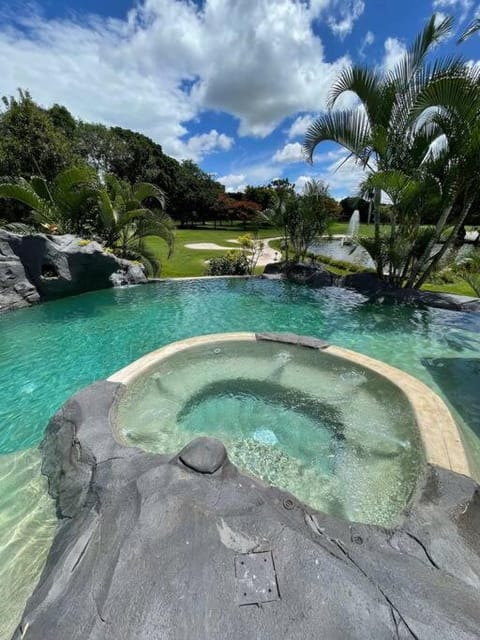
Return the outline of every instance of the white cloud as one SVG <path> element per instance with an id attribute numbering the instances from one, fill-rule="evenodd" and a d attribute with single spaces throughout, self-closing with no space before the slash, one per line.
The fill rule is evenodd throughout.
<path id="1" fill-rule="evenodd" d="M 297 117 L 291 126 L 287 133 L 288 139 L 293 139 L 304 136 L 306 132 L 309 127 L 315 120 L 315 116 L 310 114 L 306 114 Z"/>
<path id="2" fill-rule="evenodd" d="M 374 33 L 372 31 L 368 31 L 365 35 L 362 41 L 362 43 L 359 49 L 359 54 L 361 58 L 365 58 L 365 52 L 366 48 L 372 45 L 375 39 Z"/>
<path id="3" fill-rule="evenodd" d="M 291 164 L 300 162 L 305 161 L 305 155 L 301 144 L 297 142 L 286 144 L 283 148 L 277 151 L 272 158 L 274 162 L 287 164 Z"/>
<path id="4" fill-rule="evenodd" d="M 118 125 L 142 131 L 162 144 L 166 152 L 180 157 L 206 154 L 225 145 L 220 133 L 215 147 L 207 139 L 188 141 L 188 123 L 205 110 L 212 109 L 227 112 L 239 118 L 239 135 L 267 136 L 283 119 L 300 112 L 324 110 L 331 83 L 350 59 L 346 56 L 326 63 L 322 42 L 311 26 L 333 8 L 341 17 L 331 25 L 340 34 L 348 32 L 350 16 L 359 14 L 359 0 L 311 0 L 310 4 L 293 0 L 258 0 L 250 3 L 249 10 L 236 0 L 205 0 L 201 6 L 186 0 L 144 0 L 131 9 L 125 20 L 94 17 L 47 19 L 27 3 L 14 21 L 3 18 L 0 22 L 0 74 L 3 92 L 11 94 L 20 86 L 30 90 L 34 98 L 45 105 L 60 102 L 82 119 Z"/>
<path id="5" fill-rule="evenodd" d="M 385 72 L 392 71 L 396 66 L 401 59 L 406 53 L 406 49 L 405 44 L 396 38 L 388 37 L 384 44 L 385 52 L 382 65 Z"/>
<path id="6" fill-rule="evenodd" d="M 217 177 L 216 180 L 225 186 L 227 192 L 239 192 L 244 191 L 245 187 L 247 186 L 246 177 L 244 174 L 229 174 L 221 177 Z"/>
<path id="7" fill-rule="evenodd" d="M 312 179 L 320 180 L 329 186 L 330 193 L 337 198 L 342 198 L 348 195 L 355 195 L 358 191 L 359 186 L 366 175 L 366 171 L 352 160 L 354 159 L 348 159 L 348 153 L 344 149 L 339 147 L 321 155 L 319 155 L 315 162 L 315 170 L 312 170 L 298 177 L 295 184 L 298 191 L 302 190 L 306 182 Z"/>
<path id="8" fill-rule="evenodd" d="M 234 144 L 234 139 L 224 134 L 219 134 L 217 130 L 213 129 L 208 133 L 195 135 L 189 138 L 185 143 L 179 142 L 177 156 L 187 157 L 195 160 L 199 160 L 208 154 L 217 151 L 227 151 L 231 149 Z"/>
<path id="9" fill-rule="evenodd" d="M 328 23 L 332 32 L 342 40 L 353 31 L 354 24 L 363 13 L 365 8 L 365 4 L 363 0 L 334 0 L 334 7 L 338 10 L 338 15 L 331 15 L 328 19 Z"/>
<path id="10" fill-rule="evenodd" d="M 456 11 L 460 12 L 460 21 L 465 20 L 473 5 L 473 0 L 433 0 L 432 6 L 434 10 L 447 10 L 451 12 Z"/>

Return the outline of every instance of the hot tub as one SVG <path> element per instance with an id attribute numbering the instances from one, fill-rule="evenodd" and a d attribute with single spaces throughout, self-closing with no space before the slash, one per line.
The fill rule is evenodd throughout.
<path id="1" fill-rule="evenodd" d="M 426 461 L 453 468 L 445 437 L 450 437 L 457 466 L 466 464 L 455 424 L 443 402 L 424 385 L 408 375 L 374 360 L 314 339 L 288 335 L 243 333 L 204 336 L 175 343 L 150 354 L 112 376 L 109 381 L 124 383 L 124 390 L 112 414 L 113 435 L 122 443 L 158 453 L 175 453 L 197 436 L 214 436 L 224 443 L 232 461 L 243 470 L 269 484 L 291 492 L 307 506 L 350 520 L 390 526 L 404 509 L 413 493 Z M 440 425 L 437 435 L 428 432 L 435 428 L 431 420 Z"/>

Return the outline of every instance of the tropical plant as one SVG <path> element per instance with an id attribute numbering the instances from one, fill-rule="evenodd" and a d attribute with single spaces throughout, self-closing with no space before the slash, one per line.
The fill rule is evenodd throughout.
<path id="1" fill-rule="evenodd" d="M 31 217 L 33 222 L 50 233 L 78 232 L 82 225 L 82 216 L 87 199 L 94 197 L 98 185 L 96 171 L 90 167 L 80 166 L 67 169 L 60 172 L 50 184 L 42 177 L 33 177 L 28 181 L 21 177 L 16 180 L 0 183 L 0 198 L 10 198 L 22 203 L 32 210 Z"/>
<path id="2" fill-rule="evenodd" d="M 288 189 L 283 189 L 274 194 L 273 206 L 265 213 L 272 225 L 282 229 L 283 233 L 282 245 L 285 253 L 285 260 L 289 260 L 291 251 L 293 261 L 304 260 L 309 247 L 316 237 L 327 232 L 332 216 L 331 199 L 328 193 L 328 187 L 320 181 L 311 180 L 306 183 L 302 195 Z"/>
<path id="3" fill-rule="evenodd" d="M 236 251 L 232 250 L 221 256 L 210 259 L 206 271 L 206 275 L 211 276 L 234 275 L 245 275 L 249 274 L 249 263 L 247 255 L 242 251 Z"/>
<path id="4" fill-rule="evenodd" d="M 100 232 L 105 241 L 107 246 L 121 257 L 141 261 L 149 274 L 154 275 L 159 274 L 160 264 L 155 253 L 149 248 L 148 239 L 154 237 L 162 239 L 166 242 L 170 257 L 174 244 L 174 224 L 171 218 L 164 212 L 165 202 L 165 193 L 155 185 L 147 183 L 139 183 L 132 185 L 125 181 L 121 181 L 113 175 L 109 174 L 104 177 L 104 184 L 97 193 L 100 228 Z"/>
<path id="5" fill-rule="evenodd" d="M 379 277 L 387 277 L 398 286 L 421 286 L 453 241 L 454 236 L 448 236 L 443 248 L 432 257 L 432 249 L 440 240 L 446 225 L 454 221 L 452 235 L 456 233 L 470 211 L 475 179 L 479 169 L 479 70 L 456 56 L 430 62 L 428 57 L 434 45 L 451 33 L 453 18 L 446 18 L 440 21 L 433 15 L 425 28 L 392 71 L 385 73 L 365 67 L 351 66 L 342 72 L 332 88 L 330 99 L 331 109 L 344 92 L 353 91 L 359 99 L 362 106 L 347 110 L 332 110 L 315 121 L 306 133 L 304 148 L 310 161 L 317 145 L 326 140 L 337 142 L 347 150 L 348 156 L 361 165 L 369 175 L 362 185 L 361 193 L 375 192 L 375 238 L 373 252 Z M 379 213 L 380 195 L 383 190 L 393 202 L 390 213 L 391 225 L 387 242 L 381 235 Z M 417 240 L 423 216 L 437 212 L 435 229 L 419 257 Z"/>
<path id="6" fill-rule="evenodd" d="M 237 239 L 242 249 L 244 255 L 247 261 L 248 267 L 247 271 L 251 276 L 255 271 L 256 266 L 266 244 L 256 236 L 258 235 L 244 234 Z"/>
<path id="7" fill-rule="evenodd" d="M 475 249 L 459 261 L 455 266 L 454 270 L 457 275 L 471 286 L 477 296 L 480 297 L 480 249 Z"/>

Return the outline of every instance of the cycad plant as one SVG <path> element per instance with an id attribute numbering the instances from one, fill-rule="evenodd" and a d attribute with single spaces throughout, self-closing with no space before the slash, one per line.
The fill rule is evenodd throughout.
<path id="1" fill-rule="evenodd" d="M 82 225 L 82 218 L 87 200 L 95 197 L 98 184 L 96 171 L 89 166 L 78 166 L 64 170 L 49 184 L 43 177 L 33 177 L 28 181 L 23 178 L 6 182 L 0 184 L 0 198 L 11 198 L 20 202 L 32 209 L 32 222 L 40 226 L 42 230 L 53 233 L 79 232 Z"/>
<path id="2" fill-rule="evenodd" d="M 377 259 L 377 270 L 380 277 L 387 277 L 397 286 L 420 286 L 441 257 L 432 256 L 432 250 L 440 240 L 446 225 L 453 224 L 452 234 L 463 223 L 471 206 L 473 181 L 480 167 L 478 159 L 479 70 L 455 55 L 430 62 L 429 54 L 436 44 L 452 32 L 453 18 L 445 18 L 439 22 L 433 15 L 425 28 L 392 71 L 383 73 L 379 70 L 353 66 L 342 72 L 332 88 L 330 102 L 331 109 L 343 93 L 350 91 L 356 94 L 360 104 L 352 109 L 330 111 L 313 123 L 307 132 L 304 143 L 305 152 L 311 161 L 316 146 L 326 140 L 339 143 L 348 151 L 350 156 L 366 170 L 368 176 L 363 185 L 363 191 L 374 191 L 376 202 L 374 255 Z M 385 238 L 381 236 L 378 206 L 382 190 L 393 202 L 391 226 Z M 421 230 L 422 217 L 433 212 L 438 222 L 422 255 L 418 256 L 417 237 Z M 454 236 L 449 236 L 442 252 L 446 251 Z"/>
<path id="3" fill-rule="evenodd" d="M 109 174 L 104 177 L 104 185 L 99 189 L 97 197 L 101 235 L 105 238 L 106 245 L 122 258 L 141 260 L 150 276 L 159 273 L 160 265 L 157 255 L 149 248 L 148 239 L 152 237 L 160 238 L 166 242 L 170 256 L 173 249 L 175 235 L 173 220 L 164 212 L 165 202 L 165 193 L 158 187 L 149 183 L 139 183 L 132 185 Z"/>

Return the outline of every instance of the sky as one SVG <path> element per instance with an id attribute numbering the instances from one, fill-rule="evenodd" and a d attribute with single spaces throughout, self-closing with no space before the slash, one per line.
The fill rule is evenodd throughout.
<path id="1" fill-rule="evenodd" d="M 456 16 L 456 34 L 437 48 L 439 56 L 454 51 L 477 63 L 480 59 L 480 35 L 476 35 L 459 48 L 456 43 L 459 34 L 476 15 L 480 16 L 480 0 L 139 0 L 135 2 L 127 0 L 0 0 L 0 95 L 13 95 L 19 87 L 29 90 L 35 100 L 46 108 L 55 103 L 64 104 L 76 118 L 140 131 L 162 145 L 164 152 L 178 159 L 192 159 L 230 191 L 243 190 L 246 185 L 266 184 L 276 178 L 289 178 L 300 189 L 309 178 L 325 180 L 333 196 L 340 198 L 356 193 L 362 172 L 351 163 L 343 164 L 344 152 L 337 146 L 326 142 L 317 148 L 312 166 L 305 162 L 301 148 L 304 132 L 313 119 L 326 109 L 330 86 L 345 65 L 362 62 L 386 71 L 391 69 L 432 13 Z M 356 104 L 353 95 L 345 94 L 338 105 L 346 109 Z"/>

